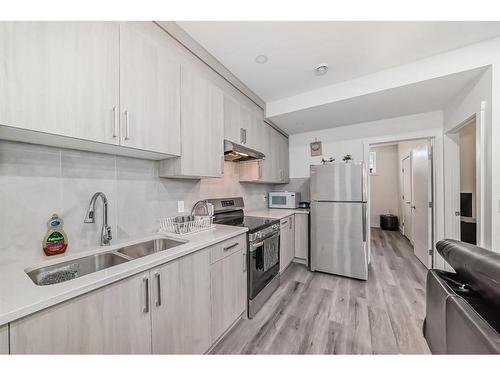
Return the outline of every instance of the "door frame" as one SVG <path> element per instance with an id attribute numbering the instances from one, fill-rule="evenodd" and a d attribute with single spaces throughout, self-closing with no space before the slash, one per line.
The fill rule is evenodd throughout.
<path id="1" fill-rule="evenodd" d="M 368 166 L 369 158 L 369 152 L 371 147 L 385 143 L 409 141 L 422 139 L 426 139 L 430 140 L 431 167 L 431 180 L 432 196 L 431 233 L 432 253 L 429 262 L 430 268 L 436 268 L 445 269 L 445 264 L 444 260 L 438 253 L 435 248 L 435 243 L 439 240 L 444 238 L 444 192 L 443 173 L 444 169 L 443 164 L 443 135 L 442 128 L 437 128 L 407 133 L 370 138 L 363 140 L 363 160 Z M 370 196 L 371 192 L 369 174 L 368 168 L 366 168 L 367 194 L 367 205 L 368 217 L 370 217 Z M 371 234 L 368 230 L 367 237 L 368 260 L 370 260 L 371 244 Z"/>
<path id="2" fill-rule="evenodd" d="M 481 101 L 480 111 L 473 114 L 445 133 L 444 141 L 447 158 L 447 175 L 446 194 L 448 197 L 446 201 L 446 216 L 448 223 L 446 226 L 446 237 L 460 240 L 460 221 L 455 214 L 456 211 L 460 212 L 460 147 L 458 143 L 460 130 L 474 121 L 475 125 L 476 149 L 476 226 L 477 246 L 485 247 L 485 209 L 484 204 L 485 190 L 485 146 L 486 142 L 485 137 L 485 111 L 486 103 Z"/>

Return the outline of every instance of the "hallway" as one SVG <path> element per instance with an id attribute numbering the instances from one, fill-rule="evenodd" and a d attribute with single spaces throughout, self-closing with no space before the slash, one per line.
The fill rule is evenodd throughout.
<path id="1" fill-rule="evenodd" d="M 282 276 L 281 285 L 254 319 L 240 321 L 224 339 L 215 346 L 211 353 L 216 354 L 301 354 L 305 353 L 328 354 L 428 354 L 429 350 L 422 333 L 422 326 L 425 313 L 425 268 L 414 255 L 408 241 L 398 232 L 389 232 L 372 228 L 372 256 L 368 282 L 308 271 L 305 266 L 293 263 Z"/>

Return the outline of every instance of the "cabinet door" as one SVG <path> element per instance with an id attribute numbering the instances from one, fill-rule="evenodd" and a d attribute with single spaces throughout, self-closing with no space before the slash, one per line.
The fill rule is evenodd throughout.
<path id="1" fill-rule="evenodd" d="M 149 297 L 148 289 L 146 284 L 149 277 L 147 273 L 120 281 L 16 321 L 10 323 L 10 346 L 12 354 L 151 354 L 151 327 L 150 314 L 147 309 Z"/>
<path id="2" fill-rule="evenodd" d="M 183 67 L 182 72 L 182 174 L 192 176 L 219 177 L 223 176 L 223 133 L 224 129 L 223 116 L 223 94 L 221 90 L 210 82 L 194 72 Z"/>
<path id="3" fill-rule="evenodd" d="M 114 111 L 118 111 L 119 99 L 119 29 L 117 23 L 109 22 L 0 22 L 0 108 L 0 124 L 48 133 L 113 144 L 119 144 L 118 134 L 115 134 Z"/>
<path id="4" fill-rule="evenodd" d="M 151 275 L 153 284 L 151 300 L 152 304 L 152 336 L 153 354 L 202 354 L 209 349 L 211 342 L 210 271 L 210 250 L 206 249 L 171 262 L 152 271 Z"/>
<path id="5" fill-rule="evenodd" d="M 289 166 L 288 143 L 288 138 L 277 132 L 276 144 L 277 148 L 277 153 L 276 160 L 278 167 L 277 169 L 278 173 L 278 180 L 281 182 L 289 182 Z"/>
<path id="6" fill-rule="evenodd" d="M 250 147 L 249 143 L 252 139 L 252 134 L 254 123 L 253 118 L 253 114 L 251 108 L 240 104 L 240 125 L 242 133 L 240 137 L 241 142 L 240 143 L 248 147 Z"/>
<path id="7" fill-rule="evenodd" d="M 7 325 L 0 326 L 0 355 L 10 354 L 9 353 L 9 340 L 8 325 L 6 324 Z"/>
<path id="8" fill-rule="evenodd" d="M 123 146 L 175 155 L 180 155 L 180 65 L 175 60 L 169 47 L 167 34 L 152 22 L 122 22 L 120 26 L 120 96 L 121 118 L 121 142 Z"/>
<path id="9" fill-rule="evenodd" d="M 285 218 L 280 221 L 280 273 L 285 270 L 289 263 L 290 251 L 291 244 L 290 243 L 290 227 L 289 218 Z"/>
<path id="10" fill-rule="evenodd" d="M 228 95 L 224 95 L 224 138 L 233 142 L 240 144 L 242 143 L 241 138 L 240 113 L 240 106 L 239 102 L 238 102 Z"/>
<path id="11" fill-rule="evenodd" d="M 212 314 L 212 341 L 215 342 L 240 316 L 246 310 L 247 295 L 246 280 L 247 282 L 246 269 L 246 251 L 240 250 L 211 265 Z"/>
<path id="12" fill-rule="evenodd" d="M 295 214 L 295 257 L 302 259 L 307 261 L 308 257 L 309 239 L 309 218 L 307 214 Z"/>
<path id="13" fill-rule="evenodd" d="M 295 215 L 293 215 L 289 217 L 289 247 L 288 260 L 288 264 L 289 264 L 293 261 L 295 254 Z"/>

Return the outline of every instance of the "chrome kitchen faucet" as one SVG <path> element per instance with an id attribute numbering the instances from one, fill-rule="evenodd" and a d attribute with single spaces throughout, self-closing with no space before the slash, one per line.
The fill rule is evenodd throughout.
<path id="1" fill-rule="evenodd" d="M 83 223 L 94 223 L 95 219 L 94 215 L 95 213 L 95 205 L 97 198 L 101 197 L 103 204 L 103 220 L 101 232 L 100 246 L 109 245 L 112 238 L 111 228 L 108 224 L 107 220 L 108 218 L 107 209 L 108 205 L 107 204 L 108 202 L 105 194 L 101 192 L 96 192 L 92 197 L 90 201 L 88 209 Z"/>

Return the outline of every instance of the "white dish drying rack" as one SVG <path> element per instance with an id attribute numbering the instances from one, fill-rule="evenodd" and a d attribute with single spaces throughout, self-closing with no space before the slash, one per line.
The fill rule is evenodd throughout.
<path id="1" fill-rule="evenodd" d="M 159 230 L 160 233 L 164 233 L 180 235 L 185 235 L 194 233 L 215 228 L 215 224 L 213 224 L 214 216 L 179 216 L 173 217 L 163 218 L 159 220 L 160 229 Z"/>

